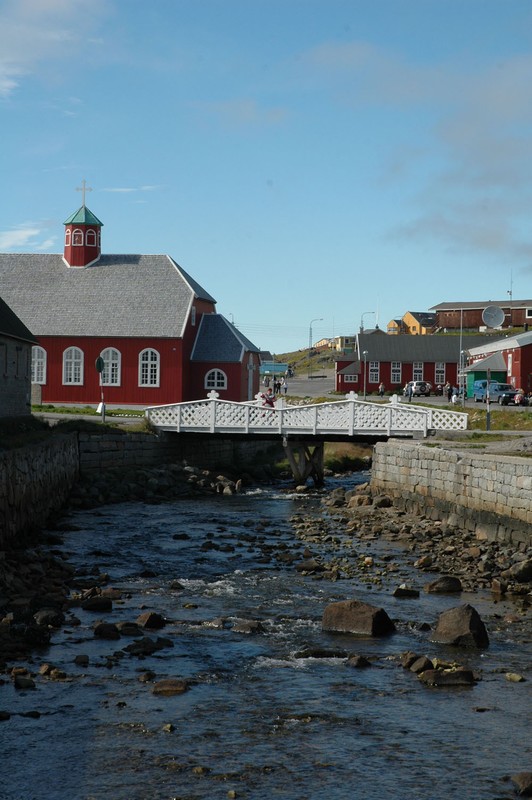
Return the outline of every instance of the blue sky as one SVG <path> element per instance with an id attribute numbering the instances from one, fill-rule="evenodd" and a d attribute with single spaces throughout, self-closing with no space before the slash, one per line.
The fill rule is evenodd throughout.
<path id="1" fill-rule="evenodd" d="M 311 320 L 313 340 L 373 326 L 448 301 L 520 299 L 532 298 L 532 2 L 528 0 L 103 0 L 0 0 L 0 123 L 1 137 L 0 252 L 62 252 L 63 221 L 80 206 L 82 179 L 92 188 L 86 204 L 103 222 L 102 249 L 109 253 L 168 253 L 218 300 L 218 309 L 260 347 L 278 353 L 308 346 Z"/>

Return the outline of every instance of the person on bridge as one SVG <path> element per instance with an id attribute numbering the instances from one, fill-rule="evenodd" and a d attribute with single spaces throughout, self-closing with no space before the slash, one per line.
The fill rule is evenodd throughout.
<path id="1" fill-rule="evenodd" d="M 262 394 L 263 403 L 261 404 L 265 407 L 274 408 L 276 399 L 271 387 L 267 391 L 267 392 Z"/>

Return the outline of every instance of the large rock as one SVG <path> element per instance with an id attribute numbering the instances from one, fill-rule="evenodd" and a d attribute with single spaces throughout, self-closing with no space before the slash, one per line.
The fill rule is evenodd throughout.
<path id="1" fill-rule="evenodd" d="M 98 595 L 87 598 L 81 602 L 81 608 L 84 610 L 94 612 L 106 612 L 112 610 L 112 599 Z"/>
<path id="2" fill-rule="evenodd" d="M 528 797 L 532 797 L 532 772 L 522 772 L 511 775 L 511 780 L 516 787 L 517 793 L 519 796 Z"/>
<path id="3" fill-rule="evenodd" d="M 158 629 L 162 628 L 167 624 L 163 616 L 155 612 L 148 611 L 143 613 L 137 618 L 136 623 L 140 627 L 148 629 Z"/>
<path id="4" fill-rule="evenodd" d="M 442 576 L 434 581 L 425 585 L 423 590 L 428 593 L 458 593 L 462 591 L 462 584 L 459 578 L 448 575 L 446 576 Z"/>
<path id="5" fill-rule="evenodd" d="M 471 670 L 462 668 L 448 670 L 430 669 L 422 671 L 418 676 L 420 681 L 431 686 L 472 686 L 475 682 L 474 675 Z"/>
<path id="6" fill-rule="evenodd" d="M 395 631 L 395 625 L 384 610 L 357 600 L 347 600 L 329 604 L 325 609 L 322 620 L 322 630 L 329 632 L 350 633 L 374 637 L 386 635 Z"/>
<path id="7" fill-rule="evenodd" d="M 532 581 L 532 559 L 527 559 L 513 565 L 513 566 L 501 573 L 502 577 L 509 581 L 524 582 L 522 583 Z"/>
<path id="8" fill-rule="evenodd" d="M 485 648 L 489 646 L 489 638 L 485 627 L 477 611 L 468 603 L 445 611 L 440 615 L 432 637 L 432 641 L 456 646 Z"/>
<path id="9" fill-rule="evenodd" d="M 161 696 L 172 696 L 182 694 L 189 688 L 187 681 L 183 679 L 171 678 L 163 679 L 159 681 L 154 685 L 152 690 L 153 694 Z"/>

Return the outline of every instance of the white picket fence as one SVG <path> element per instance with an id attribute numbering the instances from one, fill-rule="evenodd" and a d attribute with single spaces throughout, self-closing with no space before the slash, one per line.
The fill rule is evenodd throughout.
<path id="1" fill-rule="evenodd" d="M 331 435 L 357 436 L 361 435 L 412 436 L 426 436 L 433 431 L 457 431 L 467 429 L 467 414 L 438 408 L 428 408 L 402 402 L 394 395 L 387 404 L 361 401 L 353 391 L 343 400 L 303 406 L 286 405 L 283 397 L 279 398 L 275 408 L 264 407 L 260 396 L 253 402 L 240 403 L 221 400 L 216 392 L 210 392 L 207 399 L 146 408 L 145 413 L 151 424 L 162 430 L 178 432 L 234 434 L 276 434 L 287 436 L 299 434 L 324 436 Z"/>

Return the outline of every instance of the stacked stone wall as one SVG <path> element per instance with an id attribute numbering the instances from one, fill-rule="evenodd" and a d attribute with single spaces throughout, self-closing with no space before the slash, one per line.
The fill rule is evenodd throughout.
<path id="1" fill-rule="evenodd" d="M 156 435 L 151 434 L 101 431 L 103 433 L 79 433 L 79 455 L 81 471 L 102 470 L 119 466 L 129 467 L 186 461 L 189 465 L 210 469 L 241 467 L 251 464 L 257 459 L 271 454 L 273 459 L 282 458 L 283 452 L 281 442 L 233 440 L 227 437 L 163 433 Z"/>
<path id="2" fill-rule="evenodd" d="M 475 532 L 477 538 L 492 541 L 507 541 L 515 544 L 532 542 L 532 463 L 530 459 L 507 456 L 496 456 L 480 454 L 471 455 L 462 451 L 431 447 L 421 444 L 391 441 L 376 444 L 372 466 L 371 487 L 374 492 L 384 492 L 392 497 L 396 506 L 422 514 L 434 519 L 444 519 Z"/>
<path id="3" fill-rule="evenodd" d="M 57 436 L 44 442 L 21 448 L 0 453 L 0 550 L 39 529 L 44 525 L 51 514 L 61 508 L 79 475 L 79 465 L 77 436 L 73 434 Z"/>
<path id="4" fill-rule="evenodd" d="M 185 461 L 190 465 L 210 469 L 236 468 L 243 469 L 262 460 L 275 460 L 283 455 L 281 444 L 264 441 L 234 441 L 220 437 L 195 437 L 183 435 L 130 433 L 103 429 L 101 433 L 89 433 L 81 432 L 54 436 L 45 442 L 0 453 L 0 550 L 42 528 L 53 513 L 62 507 L 80 474 L 120 467 L 138 467 Z"/>

